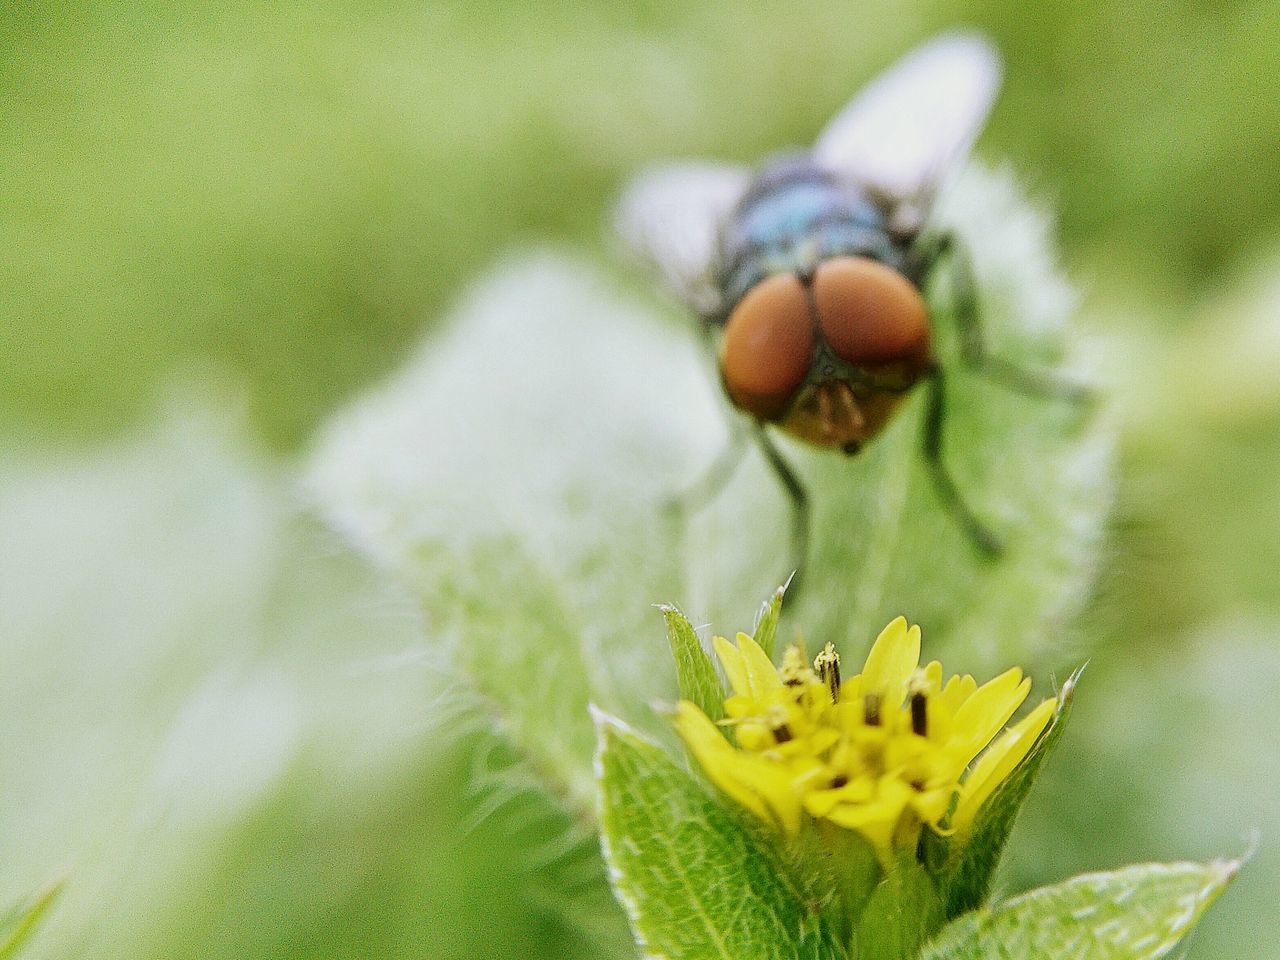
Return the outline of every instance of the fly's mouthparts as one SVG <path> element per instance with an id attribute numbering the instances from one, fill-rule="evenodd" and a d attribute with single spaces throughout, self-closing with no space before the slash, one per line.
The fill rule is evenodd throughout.
<path id="1" fill-rule="evenodd" d="M 780 423 L 790 433 L 821 447 L 843 449 L 851 445 L 860 446 L 874 429 L 874 424 L 860 404 L 851 383 L 841 375 L 830 378 L 810 381 L 802 390 Z"/>
<path id="2" fill-rule="evenodd" d="M 866 421 L 858 405 L 852 389 L 848 383 L 842 380 L 831 380 L 819 385 L 816 390 L 816 399 L 820 421 L 831 445 L 838 445 L 850 436 L 860 436 L 865 429 Z"/>

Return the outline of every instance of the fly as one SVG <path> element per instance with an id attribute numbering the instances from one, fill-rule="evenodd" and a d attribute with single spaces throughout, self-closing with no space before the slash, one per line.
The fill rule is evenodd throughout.
<path id="1" fill-rule="evenodd" d="M 910 53 L 862 90 L 824 129 L 810 151 L 774 158 L 756 172 L 730 165 L 691 162 L 661 166 L 635 180 L 618 207 L 618 227 L 625 241 L 655 268 L 667 287 L 700 317 L 703 331 L 718 339 L 719 374 L 730 401 L 753 421 L 752 434 L 791 501 L 794 565 L 800 569 L 809 549 L 808 492 L 765 428 L 775 427 L 812 444 L 852 455 L 882 430 L 908 392 L 919 383 L 927 391 L 921 453 L 940 500 L 981 555 L 997 557 L 1003 542 L 970 508 L 942 458 L 949 375 L 931 350 L 930 317 L 922 289 L 938 269 L 949 262 L 961 362 L 1019 392 L 1080 402 L 1087 396 L 1080 387 L 1022 368 L 987 352 L 973 274 L 966 251 L 955 234 L 927 228 L 938 189 L 963 164 L 992 107 L 1000 83 L 1001 61 L 990 43 L 976 34 L 943 34 Z M 715 466 L 691 501 L 708 497 L 741 453 L 740 441 Z"/>

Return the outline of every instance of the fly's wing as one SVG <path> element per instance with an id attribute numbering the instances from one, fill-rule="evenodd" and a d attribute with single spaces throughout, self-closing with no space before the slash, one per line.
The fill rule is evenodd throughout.
<path id="1" fill-rule="evenodd" d="M 899 202 L 905 213 L 923 219 L 942 180 L 962 164 L 986 120 L 1001 82 L 1000 57 L 988 40 L 974 33 L 945 34 L 915 49 L 866 86 L 823 130 L 812 151 L 818 163 L 840 176 L 847 177 L 887 200 Z"/>
<path id="2" fill-rule="evenodd" d="M 713 271 L 721 226 L 744 194 L 751 178 L 747 169 L 725 164 L 687 162 L 666 164 L 650 169 L 634 179 L 624 192 L 615 211 L 616 229 L 624 241 L 639 257 L 655 268 L 668 290 L 702 316 L 714 315 L 720 307 L 720 294 L 714 282 Z"/>

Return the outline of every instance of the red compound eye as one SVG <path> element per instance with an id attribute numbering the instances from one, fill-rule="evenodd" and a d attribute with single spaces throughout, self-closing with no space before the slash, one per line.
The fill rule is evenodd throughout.
<path id="1" fill-rule="evenodd" d="M 919 290 L 899 272 L 879 262 L 864 257 L 837 257 L 822 263 L 815 273 L 813 289 L 823 335 L 834 352 L 849 363 L 865 367 L 874 367 L 896 362 L 920 364 L 927 360 L 929 336 L 927 309 Z"/>
<path id="2" fill-rule="evenodd" d="M 805 290 L 797 277 L 790 273 L 772 275 L 759 283 L 738 303 L 728 320 L 721 347 L 721 371 L 728 393 L 737 406 L 763 420 L 773 420 L 784 414 L 795 391 L 803 383 L 809 368 L 815 335 L 813 318 Z"/>

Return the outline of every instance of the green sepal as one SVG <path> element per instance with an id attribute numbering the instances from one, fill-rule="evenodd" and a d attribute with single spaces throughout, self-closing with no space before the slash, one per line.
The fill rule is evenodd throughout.
<path id="1" fill-rule="evenodd" d="M 983 960 L 1006 957 L 1027 960 L 1155 960 L 1170 953 L 1239 870 L 1239 861 L 1219 861 L 1207 864 L 1187 863 L 1138 865 L 1111 872 L 1082 875 L 1057 885 L 1037 889 L 992 908 L 969 913 L 952 922 L 920 955 L 921 960 Z"/>
<path id="2" fill-rule="evenodd" d="M 659 607 L 666 621 L 668 639 L 676 668 L 678 686 L 681 697 L 694 703 L 714 722 L 723 717 L 724 692 L 714 666 L 687 618 L 673 605 L 664 604 Z"/>
<path id="3" fill-rule="evenodd" d="M 27 901 L 12 907 L 0 915 L 0 960 L 6 960 L 17 955 L 19 949 L 36 927 L 43 916 L 50 908 L 63 888 L 63 881 L 58 881 Z"/>
<path id="4" fill-rule="evenodd" d="M 777 588 L 771 598 L 763 604 L 756 624 L 753 639 L 763 650 L 769 658 L 773 660 L 776 644 L 776 635 L 783 599 L 790 582 L 790 577 L 788 582 Z"/>
<path id="5" fill-rule="evenodd" d="M 918 955 L 921 945 L 938 932 L 945 922 L 942 901 L 932 879 L 922 865 L 908 856 L 902 858 L 875 888 L 864 907 L 851 953 L 858 960 L 907 960 Z"/>
<path id="6" fill-rule="evenodd" d="M 1059 692 L 1058 705 L 1053 717 L 1032 748 L 1010 775 L 996 788 L 977 812 L 967 836 L 962 839 L 941 837 L 926 829 L 922 841 L 923 859 L 934 875 L 942 895 L 946 917 L 952 918 L 981 906 L 987 900 L 996 868 L 1020 810 L 1048 757 L 1062 737 L 1069 717 L 1075 689 L 1084 668 L 1080 667 L 1068 678 Z"/>
<path id="7" fill-rule="evenodd" d="M 844 960 L 846 953 L 830 929 L 817 898 L 799 883 L 786 865 L 779 838 L 744 821 L 712 796 L 662 749 L 600 711 L 594 711 L 598 735 L 597 769 L 603 849 L 617 896 L 627 912 L 641 952 L 676 960 L 798 960 Z"/>
<path id="8" fill-rule="evenodd" d="M 793 874 L 800 878 L 805 888 L 818 891 L 822 899 L 822 912 L 834 937 L 841 943 L 852 943 L 855 931 L 868 902 L 883 877 L 882 867 L 870 842 L 859 832 L 842 828 L 826 820 L 808 820 L 798 835 L 787 843 L 786 852 Z"/>

